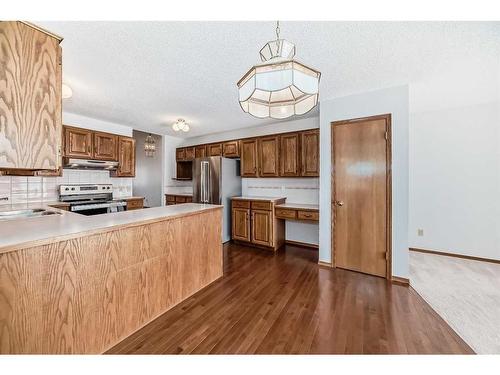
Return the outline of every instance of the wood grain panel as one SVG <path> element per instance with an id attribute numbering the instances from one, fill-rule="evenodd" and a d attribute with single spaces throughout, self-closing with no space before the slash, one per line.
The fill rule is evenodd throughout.
<path id="1" fill-rule="evenodd" d="M 258 142 L 259 148 L 258 158 L 259 162 L 259 177 L 275 177 L 279 176 L 279 159 L 280 155 L 279 140 L 279 136 L 271 136 L 269 137 L 261 137 Z"/>
<path id="2" fill-rule="evenodd" d="M 300 133 L 293 133 L 289 134 L 284 134 L 280 136 L 280 176 L 287 177 L 295 177 L 300 176 Z"/>
<path id="3" fill-rule="evenodd" d="M 257 139 L 247 139 L 241 141 L 241 177 L 257 177 L 258 173 L 257 169 L 258 163 Z"/>
<path id="4" fill-rule="evenodd" d="M 93 159 L 94 151 L 93 132 L 91 130 L 67 126 L 64 126 L 64 156 L 74 158 Z"/>
<path id="5" fill-rule="evenodd" d="M 246 208 L 239 208 L 233 205 L 232 214 L 232 239 L 242 241 L 251 242 L 251 237 L 250 233 L 251 229 L 250 218 L 250 209 Z"/>
<path id="6" fill-rule="evenodd" d="M 195 147 L 186 147 L 185 150 L 185 160 L 187 161 L 191 161 L 195 159 Z"/>
<path id="7" fill-rule="evenodd" d="M 301 156 L 302 166 L 301 175 L 305 177 L 319 177 L 319 138 L 320 136 L 319 129 L 315 129 L 313 130 L 305 131 L 301 133 Z"/>
<path id="8" fill-rule="evenodd" d="M 61 74 L 59 40 L 21 22 L 1 21 L 0 27 L 0 168 L 23 169 L 46 169 L 55 170 L 60 167 L 61 133 L 62 129 L 61 118 Z"/>
<path id="9" fill-rule="evenodd" d="M 113 161 L 118 161 L 118 137 L 117 135 L 99 132 L 93 132 L 94 144 L 94 154 L 93 158 L 98 160 Z"/>
<path id="10" fill-rule="evenodd" d="M 208 156 L 222 156 L 223 151 L 223 147 L 221 143 L 216 143 L 218 144 L 212 144 L 208 145 Z"/>
<path id="11" fill-rule="evenodd" d="M 223 143 L 223 156 L 226 157 L 230 158 L 235 157 L 239 157 L 240 155 L 239 145 L 240 141 L 236 140 L 234 141 L 228 141 Z"/>
<path id="12" fill-rule="evenodd" d="M 120 136 L 118 142 L 118 157 L 119 165 L 117 170 L 111 172 L 111 175 L 117 177 L 135 177 L 136 154 L 135 149 L 135 139 L 127 137 Z"/>
<path id="13" fill-rule="evenodd" d="M 136 226 L 36 247 L 0 254 L 0 353 L 101 353 L 189 296 L 222 276 L 221 221 L 221 208 L 148 224 Z"/>
<path id="14" fill-rule="evenodd" d="M 205 145 L 195 146 L 195 156 L 196 158 L 200 158 L 208 156 L 207 150 L 207 146 Z"/>
<path id="15" fill-rule="evenodd" d="M 251 214 L 252 215 L 251 228 L 252 237 L 251 239 L 254 244 L 265 246 L 273 246 L 273 223 L 272 219 L 273 215 L 271 211 L 255 210 L 252 209 Z"/>

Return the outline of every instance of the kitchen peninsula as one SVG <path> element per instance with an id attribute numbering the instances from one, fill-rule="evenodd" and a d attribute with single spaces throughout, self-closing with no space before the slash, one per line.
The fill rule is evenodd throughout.
<path id="1" fill-rule="evenodd" d="M 188 204 L 99 215 L 90 217 L 55 209 L 60 214 L 51 216 L 3 221 L 0 226 L 0 353 L 48 353 L 52 354 L 71 353 L 102 353 L 177 304 L 222 276 L 223 264 L 221 237 L 222 206 Z"/>

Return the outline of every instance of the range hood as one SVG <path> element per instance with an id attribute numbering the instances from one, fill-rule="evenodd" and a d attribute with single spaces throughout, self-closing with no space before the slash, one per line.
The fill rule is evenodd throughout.
<path id="1" fill-rule="evenodd" d="M 68 169 L 83 169 L 106 170 L 116 170 L 119 163 L 115 161 L 107 161 L 97 160 L 83 159 L 67 158 L 63 158 L 63 168 Z"/>

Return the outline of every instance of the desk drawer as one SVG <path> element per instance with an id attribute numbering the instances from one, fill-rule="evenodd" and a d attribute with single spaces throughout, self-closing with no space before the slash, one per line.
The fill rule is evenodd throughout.
<path id="1" fill-rule="evenodd" d="M 313 211 L 306 211 L 298 210 L 297 215 L 297 219 L 302 220 L 308 220 L 315 221 L 319 221 L 319 212 Z"/>
<path id="2" fill-rule="evenodd" d="M 297 215 L 297 211 L 292 209 L 278 208 L 277 209 L 276 207 L 275 212 L 277 218 L 288 219 L 296 219 Z"/>

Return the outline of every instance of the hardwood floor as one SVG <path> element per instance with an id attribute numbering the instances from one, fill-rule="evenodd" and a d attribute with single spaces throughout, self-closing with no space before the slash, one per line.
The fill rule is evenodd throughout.
<path id="1" fill-rule="evenodd" d="M 224 277 L 175 307 L 109 350 L 108 354 L 204 354 L 208 353 L 229 354 L 316 354 L 409 353 L 422 354 L 473 353 L 470 348 L 427 304 L 412 288 L 388 283 L 385 279 L 339 269 L 331 270 L 317 265 L 317 251 L 288 245 L 275 254 L 266 251 L 239 245 L 225 245 Z"/>

